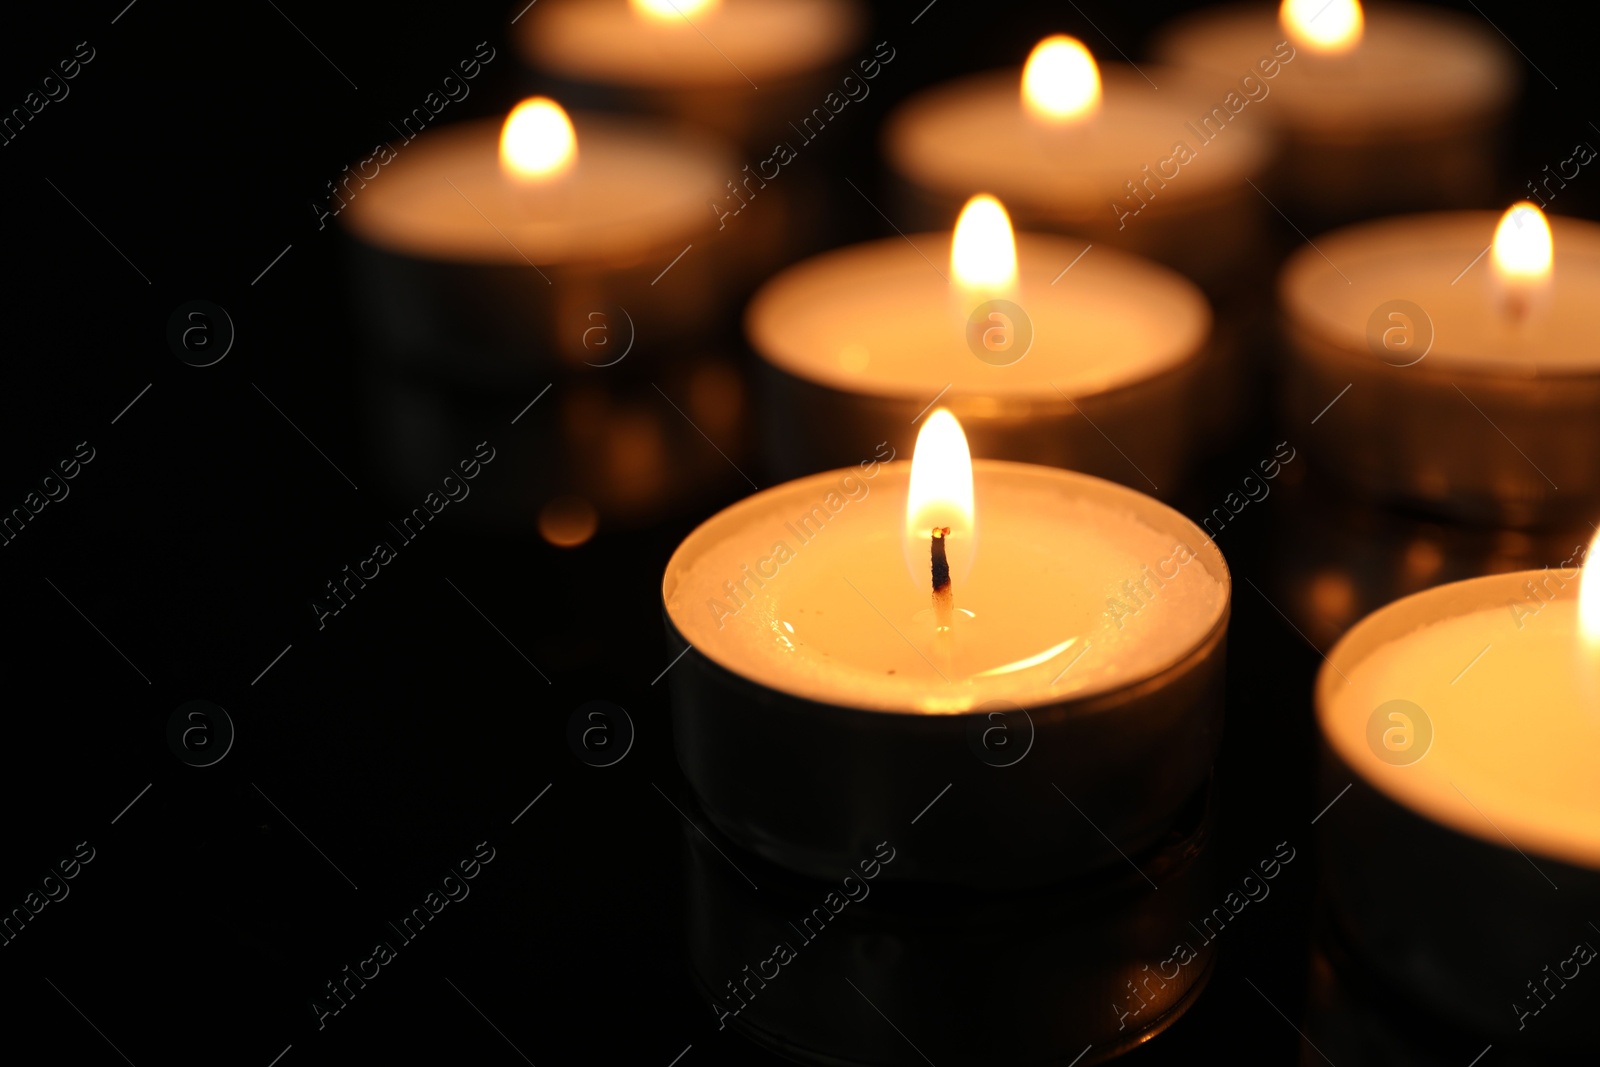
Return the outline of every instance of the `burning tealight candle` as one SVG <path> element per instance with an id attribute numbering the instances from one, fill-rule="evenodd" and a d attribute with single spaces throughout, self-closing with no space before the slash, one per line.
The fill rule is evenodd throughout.
<path id="1" fill-rule="evenodd" d="M 540 0 L 520 21 L 516 46 L 525 60 L 545 74 L 561 80 L 576 97 L 627 110 L 663 110 L 676 118 L 714 126 L 722 133 L 747 141 L 759 134 L 761 149 L 771 149 L 770 137 L 783 135 L 785 118 L 806 113 L 830 87 L 822 80 L 830 68 L 847 60 L 866 23 L 856 0 Z"/>
<path id="2" fill-rule="evenodd" d="M 1486 22 L 1434 8 L 1385 3 L 1366 14 L 1358 0 L 1284 0 L 1280 7 L 1246 4 L 1204 10 L 1179 19 L 1159 38 L 1154 52 L 1161 61 L 1210 73 L 1219 88 L 1249 72 L 1260 54 L 1282 45 L 1295 57 L 1292 70 L 1274 86 L 1280 97 L 1265 120 L 1280 130 L 1284 141 L 1273 195 L 1306 225 L 1309 219 L 1350 218 L 1380 210 L 1428 206 L 1463 206 L 1481 201 L 1494 189 L 1495 144 L 1519 83 L 1513 59 Z"/>
<path id="3" fill-rule="evenodd" d="M 1146 496 L 1098 479 L 1040 466 L 970 460 L 958 421 L 943 409 L 928 417 L 911 463 L 875 459 L 762 492 L 705 522 L 677 550 L 667 568 L 662 591 L 674 665 L 670 670 L 678 753 L 689 781 L 714 821 L 736 841 L 777 862 L 817 875 L 846 868 L 884 827 L 901 825 L 953 781 L 962 796 L 940 813 L 938 832 L 893 874 L 951 882 L 1036 883 L 1093 869 L 1152 844 L 1208 778 L 1220 727 L 1222 648 L 1231 586 L 1221 554 L 1189 520 Z M 1063 794 L 1080 809 L 1057 818 L 1016 818 L 1030 805 L 1060 805 Z"/>
<path id="4" fill-rule="evenodd" d="M 1325 744 L 1328 795 L 1352 787 L 1323 819 L 1329 896 L 1349 945 L 1399 987 L 1437 1015 L 1494 1038 L 1576 1050 L 1593 1048 L 1592 1013 L 1562 998 L 1575 944 L 1600 944 L 1591 922 L 1600 906 L 1600 780 L 1593 765 L 1600 737 L 1600 575 L 1591 562 L 1582 572 L 1543 570 L 1497 575 L 1443 586 L 1400 600 L 1362 621 L 1332 651 L 1317 683 L 1317 714 Z M 1555 985 L 1545 984 L 1552 967 L 1563 972 Z"/>
<path id="5" fill-rule="evenodd" d="M 580 115 L 575 124 L 553 100 L 538 97 L 521 103 L 505 120 L 462 123 L 430 132 L 405 149 L 404 164 L 362 186 L 339 217 L 359 240 L 366 309 L 385 350 L 420 363 L 444 358 L 459 372 L 468 364 L 501 376 L 551 363 L 595 361 L 584 342 L 590 314 L 608 305 L 626 307 L 642 333 L 652 338 L 679 335 L 706 322 L 711 302 L 693 296 L 714 291 L 716 253 L 673 258 L 711 229 L 705 201 L 716 193 L 729 159 L 718 147 L 613 119 Z M 675 278 L 669 287 L 650 284 L 671 264 Z"/>
<path id="6" fill-rule="evenodd" d="M 1071 233 L 1152 256 L 1208 283 L 1234 281 L 1255 248 L 1260 202 L 1245 180 L 1259 176 L 1267 162 L 1269 124 L 1244 122 L 1229 127 L 1227 138 L 1201 127 L 1216 99 L 1200 93 L 1176 72 L 1109 66 L 1103 72 L 1081 41 L 1059 34 L 1038 43 L 1023 68 L 968 76 L 917 95 L 889 117 L 884 145 L 891 169 L 902 180 L 912 225 L 945 218 L 966 198 L 982 190 L 992 191 L 1028 226 Z M 1275 62 L 1271 76 L 1247 67 L 1256 76 L 1264 98 L 1279 70 Z"/>
<path id="7" fill-rule="evenodd" d="M 620 424 L 628 405 L 612 396 L 587 405 L 588 419 L 574 418 L 601 374 L 615 393 L 632 369 L 661 364 L 661 355 L 702 342 L 726 304 L 730 249 L 717 240 L 705 203 L 718 192 L 732 155 L 715 144 L 623 120 L 567 113 L 556 101 L 540 97 L 521 102 L 506 118 L 438 127 L 401 146 L 395 165 L 348 183 L 339 220 L 353 237 L 355 303 L 374 356 L 365 365 L 376 450 L 393 493 L 410 502 L 435 489 L 439 470 L 471 451 L 487 430 L 563 378 L 539 411 L 567 408 L 566 417 L 523 421 L 523 432 L 549 433 L 548 444 L 512 456 L 522 469 L 478 486 L 470 511 L 480 519 L 509 518 L 528 525 L 550 499 L 580 495 L 597 506 L 607 522 L 621 515 L 632 521 L 671 500 L 688 501 L 707 470 L 698 464 L 704 440 L 669 407 L 642 434 Z M 612 431 L 603 442 L 588 443 L 579 424 L 605 418 Z M 550 465 L 549 453 L 582 454 L 582 463 Z M 610 462 L 624 452 L 644 462 L 648 477 L 639 477 L 639 464 Z M 660 490 L 645 510 L 639 503 L 640 485 Z M 694 410 L 669 377 L 661 384 Z M 662 405 L 646 381 L 649 397 L 648 410 Z M 585 390 L 565 388 L 586 375 Z"/>
<path id="8" fill-rule="evenodd" d="M 1379 498 L 1408 502 L 1453 515 L 1525 526 L 1592 514 L 1600 503 L 1600 311 L 1591 297 L 1600 278 L 1600 225 L 1564 217 L 1547 221 L 1535 205 L 1523 201 L 1498 218 L 1492 213 L 1441 213 L 1384 220 L 1337 231 L 1298 251 L 1283 269 L 1278 290 L 1289 333 L 1289 402 L 1293 421 L 1317 424 L 1309 452 L 1334 475 Z"/>
<path id="9" fill-rule="evenodd" d="M 773 395 L 764 427 L 769 464 L 776 470 L 798 474 L 853 462 L 884 440 L 900 451 L 909 447 L 916 420 L 937 400 L 959 414 L 983 455 L 1061 465 L 1164 493 L 1175 487 L 1190 447 L 1191 394 L 1213 321 L 1205 298 L 1193 284 L 1156 263 L 1068 238 L 1013 233 L 1005 210 L 993 197 L 979 196 L 964 209 L 954 233 L 917 234 L 848 247 L 803 262 L 768 282 L 752 301 L 746 317 L 747 335 L 767 366 Z"/>

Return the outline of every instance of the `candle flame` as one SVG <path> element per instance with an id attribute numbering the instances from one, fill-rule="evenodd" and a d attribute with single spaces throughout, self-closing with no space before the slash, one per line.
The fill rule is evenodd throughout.
<path id="1" fill-rule="evenodd" d="M 680 23 L 687 22 L 688 17 L 709 12 L 717 6 L 719 0 L 630 0 L 630 5 L 635 14 L 656 22 L 671 23 Z"/>
<path id="2" fill-rule="evenodd" d="M 1589 548 L 1580 579 L 1578 603 L 1578 628 L 1583 645 L 1588 649 L 1600 651 L 1600 566 L 1594 563 L 1596 553 L 1600 551 L 1600 533 L 1597 533 Z"/>
<path id="3" fill-rule="evenodd" d="M 1492 265 L 1497 277 L 1506 282 L 1541 282 L 1551 274 L 1553 262 L 1553 241 L 1548 221 L 1540 209 L 1531 202 L 1521 201 L 1507 210 L 1497 225 L 1492 246 Z"/>
<path id="4" fill-rule="evenodd" d="M 1547 307 L 1553 281 L 1553 240 L 1548 222 L 1538 206 L 1523 200 L 1509 208 L 1497 225 L 1493 241 L 1490 268 L 1492 293 L 1508 323 L 1514 328 L 1521 328 L 1542 315 Z"/>
<path id="5" fill-rule="evenodd" d="M 965 433 L 953 414 L 941 407 L 929 415 L 919 433 L 913 453 L 905 518 L 905 539 L 908 561 L 914 561 L 913 573 L 926 583 L 931 532 L 934 527 L 948 527 L 952 570 L 970 568 L 975 519 L 972 461 Z"/>
<path id="6" fill-rule="evenodd" d="M 574 128 L 566 112 L 554 101 L 545 97 L 532 97 L 521 102 L 510 113 L 502 129 L 499 152 L 502 170 L 516 181 L 533 184 L 549 182 L 570 170 L 577 159 L 577 143 Z"/>
<path id="7" fill-rule="evenodd" d="M 1352 50 L 1361 40 L 1364 29 L 1364 14 L 1359 0 L 1283 0 L 1279 14 L 1280 22 L 1294 44 L 1325 54 L 1340 54 Z"/>
<path id="8" fill-rule="evenodd" d="M 1099 109 L 1102 93 L 1100 73 L 1092 55 L 1080 41 L 1072 37 L 1058 34 L 1043 39 L 1033 49 L 1024 67 L 1021 89 L 1023 105 L 1036 119 L 1058 124 L 1075 123 L 1091 116 Z"/>
<path id="9" fill-rule="evenodd" d="M 962 288 L 986 290 L 1009 290 L 1017 280 L 1017 262 L 1013 227 L 1004 208 L 992 195 L 979 194 L 969 200 L 960 214 L 954 232 L 951 253 L 951 272 L 953 281 Z"/>

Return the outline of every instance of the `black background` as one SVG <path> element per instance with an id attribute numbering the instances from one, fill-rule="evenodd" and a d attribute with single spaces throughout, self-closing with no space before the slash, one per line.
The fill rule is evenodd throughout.
<path id="1" fill-rule="evenodd" d="M 362 554 L 395 508 L 375 490 L 385 459 L 364 444 L 340 234 L 318 230 L 309 203 L 482 40 L 500 51 L 453 118 L 502 113 L 524 87 L 506 36 L 514 9 L 495 2 L 322 5 L 105 0 L 6 13 L 0 107 L 13 107 L 84 40 L 95 59 L 0 155 L 7 257 L 0 507 L 9 509 L 82 440 L 96 457 L 0 556 L 0 699 L 5 702 L 0 908 L 19 904 L 32 883 L 86 839 L 97 857 L 0 955 L 6 1046 L 80 1064 L 188 1062 L 285 1064 L 374 1058 L 519 1063 L 607 1062 L 700 1064 L 780 1062 L 715 1022 L 684 973 L 681 920 L 683 820 L 664 799 L 683 797 L 666 718 L 657 582 L 668 554 L 701 514 L 555 551 L 533 535 L 486 534 L 451 512 L 320 632 L 306 601 Z M 1270 559 L 1297 549 L 1273 536 L 1286 493 L 1247 510 L 1219 541 L 1236 575 L 1218 846 L 1225 880 L 1288 839 L 1310 852 L 1319 808 L 1308 690 L 1320 657 L 1242 577 L 1270 590 Z M 1154 27 L 1189 4 L 968 2 L 909 3 L 878 3 L 876 35 L 899 50 L 871 99 L 839 122 L 837 162 L 800 157 L 809 181 L 879 187 L 876 129 L 894 100 L 955 73 L 1017 63 L 1045 32 L 1073 32 L 1103 56 L 1142 56 Z M 1302 1016 L 1314 923 L 1315 865 L 1298 863 L 1224 938 L 1220 967 L 1195 1011 L 1132 1059 L 1167 1063 L 1200 1051 L 1243 1062 L 1317 1061 L 1288 1021 Z M 1587 31 L 1571 32 L 1558 9 L 1486 0 L 1452 7 L 1493 20 L 1555 84 L 1527 64 L 1500 205 L 1591 135 L 1594 66 Z M 320 1033 L 306 1002 L 426 893 L 430 881 L 487 839 L 497 854 L 459 902 Z M 565 740 L 568 714 L 591 698 L 627 707 L 639 735 L 627 759 L 605 770 L 581 764 Z M 168 715 L 196 697 L 225 706 L 238 732 L 227 759 L 203 770 L 180 764 L 166 744 Z M 239 332 L 228 358 L 204 370 L 181 364 L 165 342 L 169 315 L 193 298 L 225 306 Z M 1211 460 L 1180 505 L 1205 512 L 1283 436 L 1261 410 L 1230 454 Z M 862 240 L 891 232 L 865 203 L 840 197 L 839 235 Z M 515 456 L 525 396 L 508 396 L 494 446 Z M 1593 217 L 1599 188 L 1580 176 L 1554 209 Z"/>

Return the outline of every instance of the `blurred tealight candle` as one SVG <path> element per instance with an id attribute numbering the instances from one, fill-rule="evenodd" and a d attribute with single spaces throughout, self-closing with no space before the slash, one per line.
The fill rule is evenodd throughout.
<path id="1" fill-rule="evenodd" d="M 1485 20 L 1440 9 L 1403 4 L 1380 4 L 1367 13 L 1358 0 L 1285 0 L 1279 5 L 1243 4 L 1204 9 L 1177 19 L 1159 35 L 1153 52 L 1160 62 L 1206 72 L 1220 90 L 1250 71 L 1258 55 L 1285 47 L 1293 63 L 1273 87 L 1277 98 L 1263 118 L 1281 134 L 1282 143 L 1270 193 L 1303 226 L 1321 226 L 1391 210 L 1467 206 L 1481 202 L 1495 187 L 1499 139 L 1520 83 L 1514 58 Z"/>
<path id="2" fill-rule="evenodd" d="M 857 0 L 539 0 L 513 28 L 516 46 L 524 60 L 572 96 L 608 110 L 651 111 L 712 128 L 752 149 L 771 150 L 771 138 L 782 136 L 787 118 L 806 113 L 831 87 L 834 67 L 850 62 L 852 50 L 858 48 L 866 21 Z"/>
<path id="3" fill-rule="evenodd" d="M 1082 41 L 1057 34 L 1038 42 L 1023 67 L 961 78 L 917 94 L 891 114 L 884 131 L 884 152 L 898 181 L 902 211 L 894 216 L 920 226 L 947 217 L 968 197 L 986 189 L 1000 198 L 1024 227 L 1082 235 L 1097 245 L 1120 246 L 1172 265 L 1212 288 L 1239 283 L 1239 269 L 1256 253 L 1261 203 L 1245 180 L 1258 177 L 1268 164 L 1270 124 L 1243 122 L 1224 138 L 1200 136 L 1189 124 L 1199 123 L 1222 98 L 1197 91 L 1191 80 L 1177 72 L 1098 64 Z"/>
<path id="4" fill-rule="evenodd" d="M 980 455 L 1065 466 L 1162 494 L 1176 489 L 1191 447 L 1192 387 L 1211 333 L 1211 309 L 1197 287 L 1165 267 L 1126 253 L 1067 238 L 1013 232 L 1005 207 L 994 197 L 980 194 L 963 209 L 954 232 L 913 234 L 834 250 L 788 269 L 761 288 L 746 313 L 746 332 L 766 371 L 762 426 L 769 468 L 794 475 L 854 462 L 884 442 L 901 451 L 909 448 L 918 421 L 937 401 L 960 416 Z"/>
<path id="5" fill-rule="evenodd" d="M 1297 251 L 1282 270 L 1278 291 L 1288 339 L 1286 386 L 1289 425 L 1310 426 L 1307 449 L 1315 463 L 1364 494 L 1457 517 L 1521 526 L 1545 526 L 1600 512 L 1600 306 L 1592 299 L 1600 280 L 1600 224 L 1568 218 L 1547 219 L 1532 202 L 1520 202 L 1499 216 L 1485 212 L 1438 213 L 1387 219 L 1338 230 Z"/>
<path id="6" fill-rule="evenodd" d="M 533 410 L 517 427 L 540 446 L 503 451 L 497 476 L 477 482 L 468 512 L 477 521 L 526 531 L 539 524 L 555 545 L 586 540 L 581 523 L 551 523 L 541 507 L 555 498 L 582 496 L 607 528 L 657 520 L 668 503 L 689 507 L 708 484 L 703 438 L 668 407 L 647 436 L 665 471 L 649 481 L 610 475 L 604 447 L 632 440 L 621 423 L 629 377 L 643 373 L 651 404 L 660 405 L 649 379 L 673 391 L 732 302 L 728 248 L 711 240 L 716 221 L 706 209 L 732 166 L 732 152 L 713 141 L 661 130 L 652 123 L 568 112 L 551 97 L 523 100 L 507 116 L 434 127 L 398 147 L 395 163 L 350 184 L 336 219 L 349 235 L 354 309 L 369 353 L 360 366 L 371 437 L 389 492 L 402 502 L 423 499 L 444 467 L 525 407 Z M 610 391 L 592 421 L 602 444 L 590 446 L 556 412 L 581 400 L 578 381 Z M 576 457 L 571 464 L 551 464 L 551 453 Z M 641 502 L 641 486 L 656 494 Z"/>

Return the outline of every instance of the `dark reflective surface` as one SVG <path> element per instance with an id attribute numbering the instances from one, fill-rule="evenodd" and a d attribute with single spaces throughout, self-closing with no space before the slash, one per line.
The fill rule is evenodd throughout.
<path id="1" fill-rule="evenodd" d="M 500 52 L 439 122 L 500 113 L 524 85 L 504 40 L 516 5 L 469 3 L 315 9 L 288 3 L 220 9 L 145 1 L 17 9 L 0 41 L 9 103 L 32 116 L 8 128 L 0 184 L 9 207 L 2 505 L 30 511 L 0 551 L 6 617 L 0 917 L 11 917 L 0 956 L 8 1061 L 295 1064 L 365 1062 L 778 1064 L 786 1060 L 718 1023 L 702 998 L 687 916 L 727 937 L 748 917 L 705 908 L 683 848 L 688 807 L 668 732 L 658 580 L 669 553 L 700 517 L 750 492 L 721 449 L 760 486 L 773 476 L 735 449 L 759 438 L 736 321 L 720 322 L 698 351 L 731 361 L 745 401 L 724 430 L 699 413 L 700 435 L 651 388 L 685 406 L 698 362 L 664 363 L 531 403 L 538 390 L 475 391 L 442 433 L 372 434 L 343 249 L 318 219 L 328 187 L 485 39 Z M 1134 1064 L 1315 1062 L 1296 1028 L 1347 1067 L 1306 1013 L 1317 813 L 1332 799 L 1317 787 L 1309 691 L 1325 634 L 1311 630 L 1276 576 L 1307 570 L 1320 525 L 1290 488 L 1300 457 L 1216 534 L 1235 577 L 1226 724 L 1215 782 L 1215 896 L 1185 921 L 1198 922 L 1285 845 L 1296 857 L 1219 931 L 1207 988 L 1170 1028 L 1124 1057 Z M 803 155 L 783 180 L 831 186 L 836 240 L 893 237 L 875 154 L 876 125 L 893 101 L 950 74 L 1019 62 L 1034 39 L 1060 29 L 1135 58 L 1172 4 L 1123 8 L 1006 2 L 977 9 L 943 0 L 921 12 L 883 3 L 876 36 L 901 49 L 867 103 L 840 116 L 835 167 Z M 1550 11 L 1479 5 L 1562 89 L 1530 72 L 1504 198 L 1594 134 L 1565 101 L 1594 99 L 1587 40 Z M 1209 516 L 1278 446 L 1307 436 L 1256 403 L 1177 496 L 1187 515 Z M 925 1035 L 898 1015 L 941 967 L 977 971 L 989 957 L 969 936 L 900 985 L 886 969 L 862 986 L 936 1065 L 959 1060 L 973 1031 L 940 1017 Z M 491 500 L 542 510 L 547 493 L 591 500 L 599 527 L 577 548 L 556 549 L 528 525 L 507 533 Z M 226 309 L 236 337 L 221 361 L 201 367 L 169 350 L 168 319 L 194 299 Z M 624 708 L 635 733 L 622 760 L 603 767 L 569 747 L 571 714 L 596 699 Z M 391 529 L 482 440 L 496 457 L 411 540 Z M 612 453 L 673 487 L 630 519 L 599 504 Z M 193 699 L 224 708 L 234 739 L 218 762 L 194 753 L 223 736 L 220 718 L 170 748 L 168 721 Z M 1049 1024 L 1019 971 L 991 969 L 981 1007 Z M 1586 171 L 1560 189 L 1554 210 L 1595 215 L 1600 182 Z M 1098 907 L 1076 907 L 1040 931 L 1039 955 L 1074 928 L 1092 938 Z M 42 81 L 83 42 L 95 53 L 62 92 Z M 1384 595 L 1376 581 L 1355 583 L 1341 626 Z M 1280 250 L 1315 229 L 1268 213 Z M 1517 567 L 1565 559 L 1526 545 L 1504 553 Z M 642 472 L 614 484 L 645 496 L 661 492 Z M 1515 1061 L 1518 1045 L 1500 1042 L 1479 1067 Z M 91 451 L 62 490 L 42 480 Z M 1442 1042 L 1462 1065 L 1484 1047 Z M 1132 934 L 1097 942 L 1110 950 L 1145 944 Z M 1035 956 L 1032 976 L 1063 978 Z"/>

